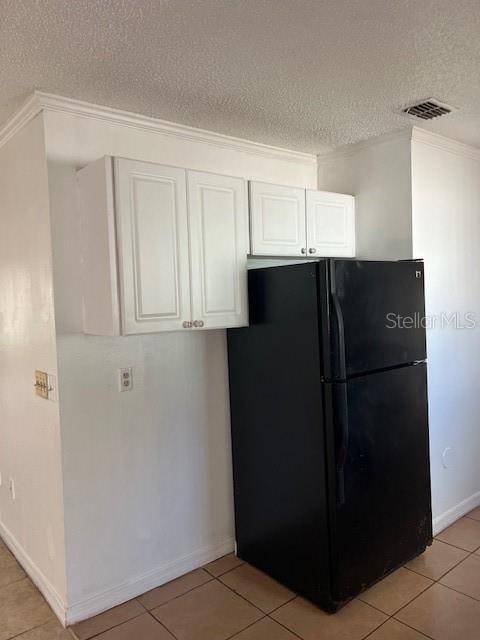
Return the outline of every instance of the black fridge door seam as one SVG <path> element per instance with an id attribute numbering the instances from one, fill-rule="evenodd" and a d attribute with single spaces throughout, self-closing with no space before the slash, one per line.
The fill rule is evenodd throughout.
<path id="1" fill-rule="evenodd" d="M 335 323 L 335 328 L 336 344 L 331 346 L 332 352 L 337 354 L 338 363 L 335 360 L 335 372 L 332 377 L 336 379 L 346 379 L 346 365 L 345 342 L 345 329 L 342 308 L 337 292 L 336 282 L 335 265 L 333 260 L 329 260 L 329 265 L 330 287 L 329 294 L 332 311 L 332 316 Z"/>
<path id="2" fill-rule="evenodd" d="M 418 360 L 416 361 L 410 362 L 383 368 L 376 369 L 368 371 L 348 375 L 344 378 L 322 378 L 322 382 L 331 383 L 340 383 L 347 382 L 354 379 L 373 375 L 390 371 L 418 365 L 423 364 L 427 362 L 426 360 Z"/>
<path id="3" fill-rule="evenodd" d="M 337 610 L 338 604 L 332 595 L 338 590 L 336 578 L 337 552 L 335 541 L 336 540 L 338 487 L 338 478 L 336 464 L 335 427 L 335 411 L 332 384 L 325 384 L 325 377 L 330 377 L 332 372 L 331 354 L 332 342 L 331 326 L 330 322 L 331 308 L 329 297 L 330 287 L 330 260 L 318 262 L 317 269 L 318 278 L 317 283 L 319 338 L 321 342 L 321 358 L 322 368 L 320 372 L 320 389 L 322 396 L 325 457 L 325 475 L 326 491 L 328 506 L 329 566 L 329 576 L 330 592 L 329 601 L 325 603 L 325 608 L 331 612 Z"/>
<path id="4" fill-rule="evenodd" d="M 333 377 L 332 362 L 332 340 L 333 340 L 331 328 L 331 307 L 329 298 L 330 284 L 330 266 L 328 260 L 322 260 L 317 265 L 317 284 L 318 306 L 318 325 L 319 337 L 321 341 L 321 381 L 328 380 Z"/>

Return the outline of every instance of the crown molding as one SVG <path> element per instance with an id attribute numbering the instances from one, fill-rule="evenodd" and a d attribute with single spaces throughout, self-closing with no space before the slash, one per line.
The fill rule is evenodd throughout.
<path id="1" fill-rule="evenodd" d="M 416 126 L 409 126 L 399 130 L 386 134 L 348 145 L 341 146 L 331 151 L 328 151 L 317 156 L 319 164 L 326 163 L 341 158 L 352 156 L 363 150 L 387 143 L 399 140 L 408 140 L 412 142 L 418 142 L 437 149 L 465 157 L 475 160 L 480 160 L 480 149 L 430 131 Z"/>
<path id="2" fill-rule="evenodd" d="M 42 107 L 35 92 L 34 92 L 5 123 L 0 129 L 0 147 L 7 143 L 11 138 L 25 126 L 36 116 L 42 111 Z"/>
<path id="3" fill-rule="evenodd" d="M 154 133 L 234 151 L 242 152 L 271 159 L 283 160 L 310 167 L 315 167 L 317 159 L 315 154 L 311 154 L 255 142 L 167 121 L 122 110 L 46 93 L 35 91 L 24 104 L 0 130 L 0 147 L 41 111 L 67 114 Z"/>
<path id="4" fill-rule="evenodd" d="M 427 145 L 436 149 L 471 159 L 476 161 L 480 161 L 480 149 L 430 131 L 417 127 L 413 127 L 412 134 L 412 141 Z"/>
<path id="5" fill-rule="evenodd" d="M 358 142 L 340 146 L 333 150 L 322 153 L 317 156 L 318 163 L 330 162 L 329 161 L 344 157 L 348 157 L 356 154 L 361 151 L 387 143 L 402 140 L 411 140 L 413 127 L 411 125 L 398 130 L 363 140 Z"/>

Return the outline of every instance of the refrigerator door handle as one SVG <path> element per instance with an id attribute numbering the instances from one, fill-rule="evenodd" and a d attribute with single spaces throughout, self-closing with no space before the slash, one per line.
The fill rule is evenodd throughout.
<path id="1" fill-rule="evenodd" d="M 346 378 L 345 342 L 344 331 L 344 324 L 342 311 L 340 301 L 335 291 L 331 291 L 331 298 L 337 327 L 338 369 L 338 376 L 341 380 Z"/>
<path id="2" fill-rule="evenodd" d="M 340 440 L 338 448 L 336 471 L 337 475 L 337 500 L 340 505 L 345 504 L 345 490 L 344 469 L 347 457 L 349 441 L 348 410 L 347 397 L 347 387 L 346 383 L 339 383 L 339 397 L 337 397 L 338 405 L 337 410 L 338 422 L 340 429 Z"/>

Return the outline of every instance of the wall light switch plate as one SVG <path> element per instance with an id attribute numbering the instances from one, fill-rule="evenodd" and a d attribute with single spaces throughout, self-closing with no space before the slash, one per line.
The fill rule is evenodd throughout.
<path id="1" fill-rule="evenodd" d="M 131 367 L 127 368 L 123 368 L 118 370 L 119 378 L 119 392 L 130 391 L 133 387 L 133 372 Z"/>
<path id="2" fill-rule="evenodd" d="M 36 370 L 35 373 L 35 387 L 36 395 L 44 399 L 48 399 L 49 395 L 48 373 L 42 371 Z"/>

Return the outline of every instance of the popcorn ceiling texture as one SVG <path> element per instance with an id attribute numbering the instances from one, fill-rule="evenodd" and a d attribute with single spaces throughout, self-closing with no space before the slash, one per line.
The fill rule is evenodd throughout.
<path id="1" fill-rule="evenodd" d="M 312 152 L 365 139 L 412 123 L 393 111 L 411 101 L 433 96 L 459 107 L 460 111 L 423 127 L 480 147 L 480 0 L 230 0 L 0 0 L 0 123 L 6 120 L 34 88 L 266 143 Z"/>

